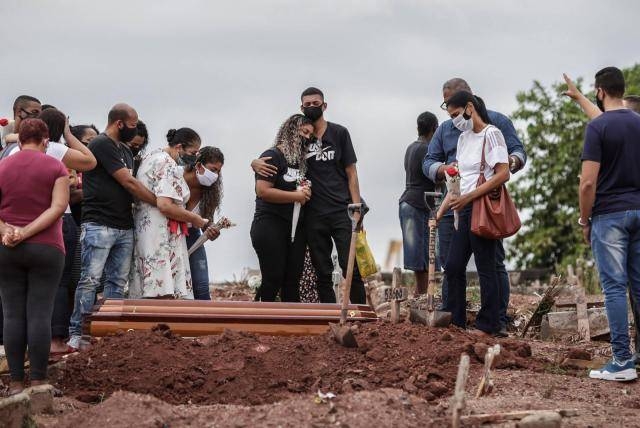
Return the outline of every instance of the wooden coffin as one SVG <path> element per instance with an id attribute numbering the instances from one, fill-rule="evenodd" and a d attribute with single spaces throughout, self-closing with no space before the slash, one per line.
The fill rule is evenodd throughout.
<path id="1" fill-rule="evenodd" d="M 173 332 L 188 337 L 217 334 L 229 329 L 269 335 L 316 335 L 325 333 L 329 328 L 328 323 L 340 321 L 340 304 L 321 304 L 266 302 L 167 300 L 147 299 L 137 300 L 107 299 L 94 307 L 85 324 L 85 334 L 98 337 L 114 333 L 119 330 L 148 330 L 160 323 L 168 325 Z M 348 322 L 368 322 L 377 320 L 375 312 L 367 305 L 348 305 Z"/>

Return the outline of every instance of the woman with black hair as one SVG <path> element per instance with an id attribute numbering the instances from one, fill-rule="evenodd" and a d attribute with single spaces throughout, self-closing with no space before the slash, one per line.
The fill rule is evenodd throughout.
<path id="1" fill-rule="evenodd" d="M 224 156 L 219 148 L 208 146 L 201 148 L 196 156 L 183 155 L 182 160 L 186 164 L 183 177 L 188 185 L 191 195 L 187 205 L 187 209 L 196 213 L 213 224 L 215 212 L 220 208 L 223 191 L 221 172 L 224 164 Z M 204 245 L 191 254 L 189 258 L 193 288 L 194 300 L 211 300 L 209 288 L 209 279 L 207 258 Z M 187 238 L 187 247 L 191 247 L 203 233 L 200 228 L 190 225 Z M 219 231 L 213 228 L 209 228 L 204 231 L 210 240 L 216 239 L 219 235 Z"/>
<path id="2" fill-rule="evenodd" d="M 134 164 L 133 169 L 133 175 L 137 175 L 137 172 L 139 168 L 147 146 L 149 142 L 148 130 L 146 126 L 143 122 L 139 120 L 136 126 L 136 134 L 131 141 L 128 142 L 127 145 L 130 149 L 133 155 Z"/>
<path id="3" fill-rule="evenodd" d="M 295 114 L 287 119 L 279 129 L 273 146 L 262 154 L 260 158 L 270 158 L 267 162 L 277 167 L 277 173 L 269 178 L 255 174 L 256 207 L 250 233 L 253 246 L 258 256 L 262 278 L 260 297 L 262 301 L 274 301 L 280 291 L 280 301 L 299 302 L 299 281 L 303 268 L 306 244 L 301 227 L 303 222 L 301 213 L 295 233 L 295 238 L 292 243 L 292 223 L 295 202 L 304 205 L 311 197 L 311 189 L 307 186 L 302 185 L 306 170 L 305 159 L 308 143 L 314 131 L 313 122 L 302 114 Z"/>
<path id="4" fill-rule="evenodd" d="M 449 302 L 452 312 L 452 322 L 462 328 L 466 328 L 466 267 L 473 253 L 478 272 L 481 291 L 481 308 L 476 319 L 474 333 L 494 335 L 500 331 L 499 313 L 500 297 L 495 259 L 497 240 L 483 238 L 471 233 L 472 209 L 473 201 L 500 187 L 510 179 L 509 162 L 507 148 L 502 132 L 491 124 L 483 100 L 468 92 L 462 91 L 453 95 L 447 102 L 447 110 L 454 124 L 462 133 L 459 138 L 457 149 L 457 159 L 460 178 L 460 196 L 447 195 L 438 213 L 438 219 L 450 208 L 460 213 L 458 228 L 453 235 L 445 269 L 449 290 Z M 483 172 L 487 182 L 477 187 L 478 178 Z"/>
<path id="5" fill-rule="evenodd" d="M 208 221 L 201 216 L 186 209 L 190 196 L 189 186 L 183 177 L 183 169 L 177 166 L 176 160 L 181 156 L 196 154 L 201 144 L 201 139 L 195 131 L 189 128 L 170 129 L 167 135 L 168 146 L 155 150 L 144 156 L 136 178 L 156 196 L 156 207 L 140 200 L 136 202 L 134 212 L 135 243 L 129 293 L 131 298 L 193 298 L 192 284 L 186 244 L 187 222 L 202 229 Z"/>

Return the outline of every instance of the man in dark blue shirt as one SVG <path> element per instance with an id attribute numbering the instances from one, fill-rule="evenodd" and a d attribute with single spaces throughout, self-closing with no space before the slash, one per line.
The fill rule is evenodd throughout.
<path id="1" fill-rule="evenodd" d="M 434 182 L 441 182 L 445 179 L 444 170 L 456 161 L 456 156 L 458 139 L 461 133 L 453 124 L 452 120 L 447 120 L 438 127 L 429 145 L 428 152 L 423 163 L 423 173 Z M 494 111 L 488 110 L 488 114 L 492 124 L 499 128 L 504 136 L 509 155 L 510 169 L 513 174 L 522 169 L 526 162 L 526 154 L 523 146 L 510 119 L 504 115 Z M 500 284 L 499 288 L 501 293 L 500 307 L 501 335 L 506 335 L 507 313 L 510 290 L 509 278 L 504 264 L 505 254 L 504 248 L 501 242 L 497 247 L 496 259 L 497 263 L 496 267 Z M 445 265 L 453 232 L 453 214 L 450 210 L 440 221 L 438 225 L 439 245 L 439 257 L 441 266 Z M 472 92 L 467 82 L 460 78 L 454 78 L 447 81 L 443 86 L 443 96 L 444 100 L 440 107 L 446 110 L 446 102 L 455 93 L 461 91 Z M 448 309 L 447 301 L 448 297 L 446 279 L 442 287 L 443 309 Z"/>
<path id="2" fill-rule="evenodd" d="M 580 217 L 577 221 L 582 228 L 585 241 L 591 245 L 605 298 L 605 306 L 609 323 L 613 359 L 599 370 L 591 370 L 590 378 L 619 381 L 629 381 L 637 378 L 634 360 L 630 351 L 628 329 L 626 292 L 628 283 L 635 304 L 640 300 L 640 170 L 636 167 L 640 161 L 640 116 L 623 105 L 625 83 L 622 71 L 614 67 L 606 67 L 595 75 L 596 104 L 603 113 L 591 121 L 586 127 L 580 182 Z"/>

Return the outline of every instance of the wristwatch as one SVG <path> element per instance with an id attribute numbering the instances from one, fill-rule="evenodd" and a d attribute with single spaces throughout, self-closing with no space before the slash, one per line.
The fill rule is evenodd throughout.
<path id="1" fill-rule="evenodd" d="M 585 227 L 590 226 L 591 222 L 591 220 L 590 219 L 585 222 L 580 216 L 578 219 L 578 223 L 581 227 Z"/>

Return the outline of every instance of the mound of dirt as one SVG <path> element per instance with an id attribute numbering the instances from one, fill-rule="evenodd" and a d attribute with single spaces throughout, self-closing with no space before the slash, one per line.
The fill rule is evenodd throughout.
<path id="1" fill-rule="evenodd" d="M 493 339 L 480 339 L 456 328 L 435 329 L 409 324 L 396 325 L 380 322 L 360 325 L 356 336 L 360 346 L 356 349 L 343 348 L 332 340 L 331 336 L 285 337 L 260 336 L 227 330 L 221 335 L 186 340 L 175 335 L 164 325 L 147 332 L 122 332 L 97 342 L 92 349 L 67 359 L 57 386 L 68 395 L 85 402 L 100 402 L 117 390 L 122 390 L 151 395 L 172 404 L 247 404 L 254 405 L 272 403 L 288 398 L 293 394 L 321 391 L 342 394 L 351 392 L 384 388 L 399 388 L 429 401 L 452 393 L 461 353 L 466 352 L 472 357 L 471 372 L 479 372 L 487 348 L 497 342 Z M 497 368 L 536 368 L 537 363 L 531 357 L 531 350 L 525 342 L 501 339 L 502 351 L 497 363 Z"/>
<path id="2" fill-rule="evenodd" d="M 446 416 L 444 407 L 434 406 L 401 390 L 383 389 L 375 391 L 363 391 L 344 395 L 322 402 L 307 394 L 298 396 L 278 403 L 249 407 L 240 405 L 176 406 L 168 404 L 151 396 L 119 391 L 100 404 L 61 415 L 39 417 L 39 427 L 74 428 L 81 426 L 108 426 L 112 428 L 128 428 L 132 426 L 143 428 L 174 427 L 201 427 L 205 426 L 224 427 L 299 427 L 303 426 L 318 427 L 336 426 L 345 427 L 402 426 L 439 427 L 446 426 Z"/>

